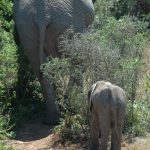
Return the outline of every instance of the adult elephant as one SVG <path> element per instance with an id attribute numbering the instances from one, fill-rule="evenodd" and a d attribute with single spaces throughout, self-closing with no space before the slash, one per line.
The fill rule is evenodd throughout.
<path id="1" fill-rule="evenodd" d="M 98 81 L 93 85 L 89 91 L 88 95 L 89 109 L 90 107 L 91 117 L 90 123 L 91 127 L 91 149 L 89 150 L 99 150 L 99 137 L 101 137 L 101 149 L 103 150 L 107 150 L 107 146 L 108 138 L 111 130 L 111 150 L 121 150 L 121 134 L 123 129 L 125 113 L 125 98 L 126 100 L 125 92 L 119 87 L 110 83 L 111 82 L 102 81 Z"/>
<path id="2" fill-rule="evenodd" d="M 15 26 L 17 30 L 16 34 L 17 34 L 19 38 L 31 65 L 33 70 L 40 82 L 42 89 L 47 108 L 47 116 L 45 120 L 47 123 L 54 124 L 56 123 L 58 118 L 57 113 L 56 106 L 55 102 L 56 100 L 53 88 L 47 80 L 43 76 L 40 71 L 40 65 L 45 62 L 47 57 L 50 55 L 53 57 L 58 57 L 59 55 L 57 39 L 65 30 L 72 26 L 76 32 L 82 32 L 90 24 L 91 24 L 94 18 L 94 12 L 93 3 L 97 0 L 38 0 L 14 0 L 14 4 L 13 11 Z"/>

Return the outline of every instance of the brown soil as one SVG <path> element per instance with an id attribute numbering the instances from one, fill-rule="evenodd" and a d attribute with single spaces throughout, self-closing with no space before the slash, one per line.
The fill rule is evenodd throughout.
<path id="1" fill-rule="evenodd" d="M 41 123 L 29 123 L 25 124 L 18 130 L 16 139 L 14 140 L 7 140 L 6 143 L 9 147 L 10 145 L 16 150 L 87 150 L 88 148 L 87 143 L 89 142 L 85 142 L 85 144 L 80 144 L 84 142 L 82 141 L 81 141 L 75 144 L 73 144 L 70 142 L 65 142 L 65 143 L 61 140 L 60 140 L 59 136 L 52 134 L 51 129 L 49 126 L 41 124 Z M 122 150 L 150 150 L 150 139 L 134 138 L 129 140 L 129 137 L 127 142 L 124 137 L 124 139 L 122 143 Z"/>

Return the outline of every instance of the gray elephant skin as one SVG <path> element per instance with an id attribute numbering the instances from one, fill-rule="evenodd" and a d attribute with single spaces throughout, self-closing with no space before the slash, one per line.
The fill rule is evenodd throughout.
<path id="1" fill-rule="evenodd" d="M 99 150 L 101 147 L 101 150 L 107 150 L 107 145 L 110 133 L 111 133 L 111 150 L 121 150 L 121 136 L 123 128 L 124 123 L 126 100 L 125 92 L 119 87 L 110 83 L 110 82 L 103 81 L 99 81 L 92 85 L 92 86 L 88 93 L 88 102 L 91 115 L 90 116 L 91 140 L 90 150 Z M 101 146 L 99 143 L 99 138 L 100 136 Z"/>
<path id="2" fill-rule="evenodd" d="M 42 63 L 46 61 L 47 57 L 51 55 L 53 57 L 59 57 L 60 55 L 58 48 L 58 43 L 57 39 L 64 31 L 72 26 L 76 32 L 81 32 L 87 27 L 91 24 L 94 18 L 94 9 L 93 4 L 96 0 L 38 0 L 14 0 L 13 13 L 16 31 L 15 37 L 19 38 L 20 41 L 32 67 L 33 71 L 37 77 L 41 85 L 43 93 L 47 108 L 47 116 L 45 120 L 47 123 L 54 124 L 57 122 L 58 118 L 56 106 L 56 99 L 55 94 L 53 88 L 47 80 L 45 79 L 40 71 L 40 67 Z"/>

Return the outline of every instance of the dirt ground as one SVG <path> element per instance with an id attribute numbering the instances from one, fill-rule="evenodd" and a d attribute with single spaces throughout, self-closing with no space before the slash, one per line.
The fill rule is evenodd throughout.
<path id="1" fill-rule="evenodd" d="M 25 124 L 18 130 L 17 135 L 15 140 L 6 140 L 6 145 L 11 146 L 16 150 L 87 150 L 88 148 L 87 143 L 89 142 L 85 142 L 85 144 L 80 144 L 84 142 L 79 142 L 75 144 L 73 144 L 70 142 L 65 142 L 67 143 L 60 142 L 60 138 L 56 135 L 52 134 L 50 127 L 46 125 L 44 125 L 40 123 L 28 123 L 26 124 Z M 149 139 L 139 138 L 136 137 L 136 138 L 125 140 L 125 138 L 122 139 L 124 139 L 122 143 L 122 150 L 150 150 L 150 137 Z"/>

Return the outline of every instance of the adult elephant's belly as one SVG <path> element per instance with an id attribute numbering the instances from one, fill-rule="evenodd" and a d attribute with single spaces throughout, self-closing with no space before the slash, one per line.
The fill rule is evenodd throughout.
<path id="1" fill-rule="evenodd" d="M 55 57 L 59 57 L 60 53 L 60 51 L 58 49 L 58 42 L 60 35 L 62 35 L 66 28 L 64 25 L 51 23 L 46 29 L 46 35 L 44 47 L 44 51 L 47 57 L 50 56 Z"/>
<path id="2" fill-rule="evenodd" d="M 87 26 L 85 20 L 80 16 L 75 16 L 77 17 L 69 17 L 64 19 L 64 17 L 61 21 L 61 16 L 60 18 L 59 16 L 60 20 L 55 20 L 54 22 L 50 23 L 46 29 L 45 48 L 44 46 L 45 50 L 45 51 L 48 57 L 50 55 L 54 57 L 59 57 L 60 51 L 59 49 L 58 51 L 58 43 L 59 39 L 58 38 L 67 30 L 71 28 L 76 32 L 82 32 Z M 79 17 L 80 17 L 80 23 L 79 21 Z"/>
<path id="3" fill-rule="evenodd" d="M 80 6 L 81 4 L 80 8 L 77 1 L 73 1 L 73 3 L 72 4 L 69 0 L 67 4 L 68 5 L 63 6 L 64 3 L 60 4 L 60 0 L 59 2 L 59 8 L 55 6 L 56 7 L 50 7 L 51 9 L 51 19 L 46 29 L 46 35 L 45 46 L 44 48 L 48 56 L 51 55 L 54 57 L 58 57 L 59 53 L 58 46 L 58 37 L 64 33 L 64 31 L 72 27 L 75 32 L 83 32 L 85 28 L 87 28 L 89 24 L 93 21 L 94 17 L 94 11 L 92 5 L 90 8 L 90 6 L 85 8 L 86 4 L 85 7 L 81 2 Z M 77 9 L 72 9 L 75 7 Z"/>

